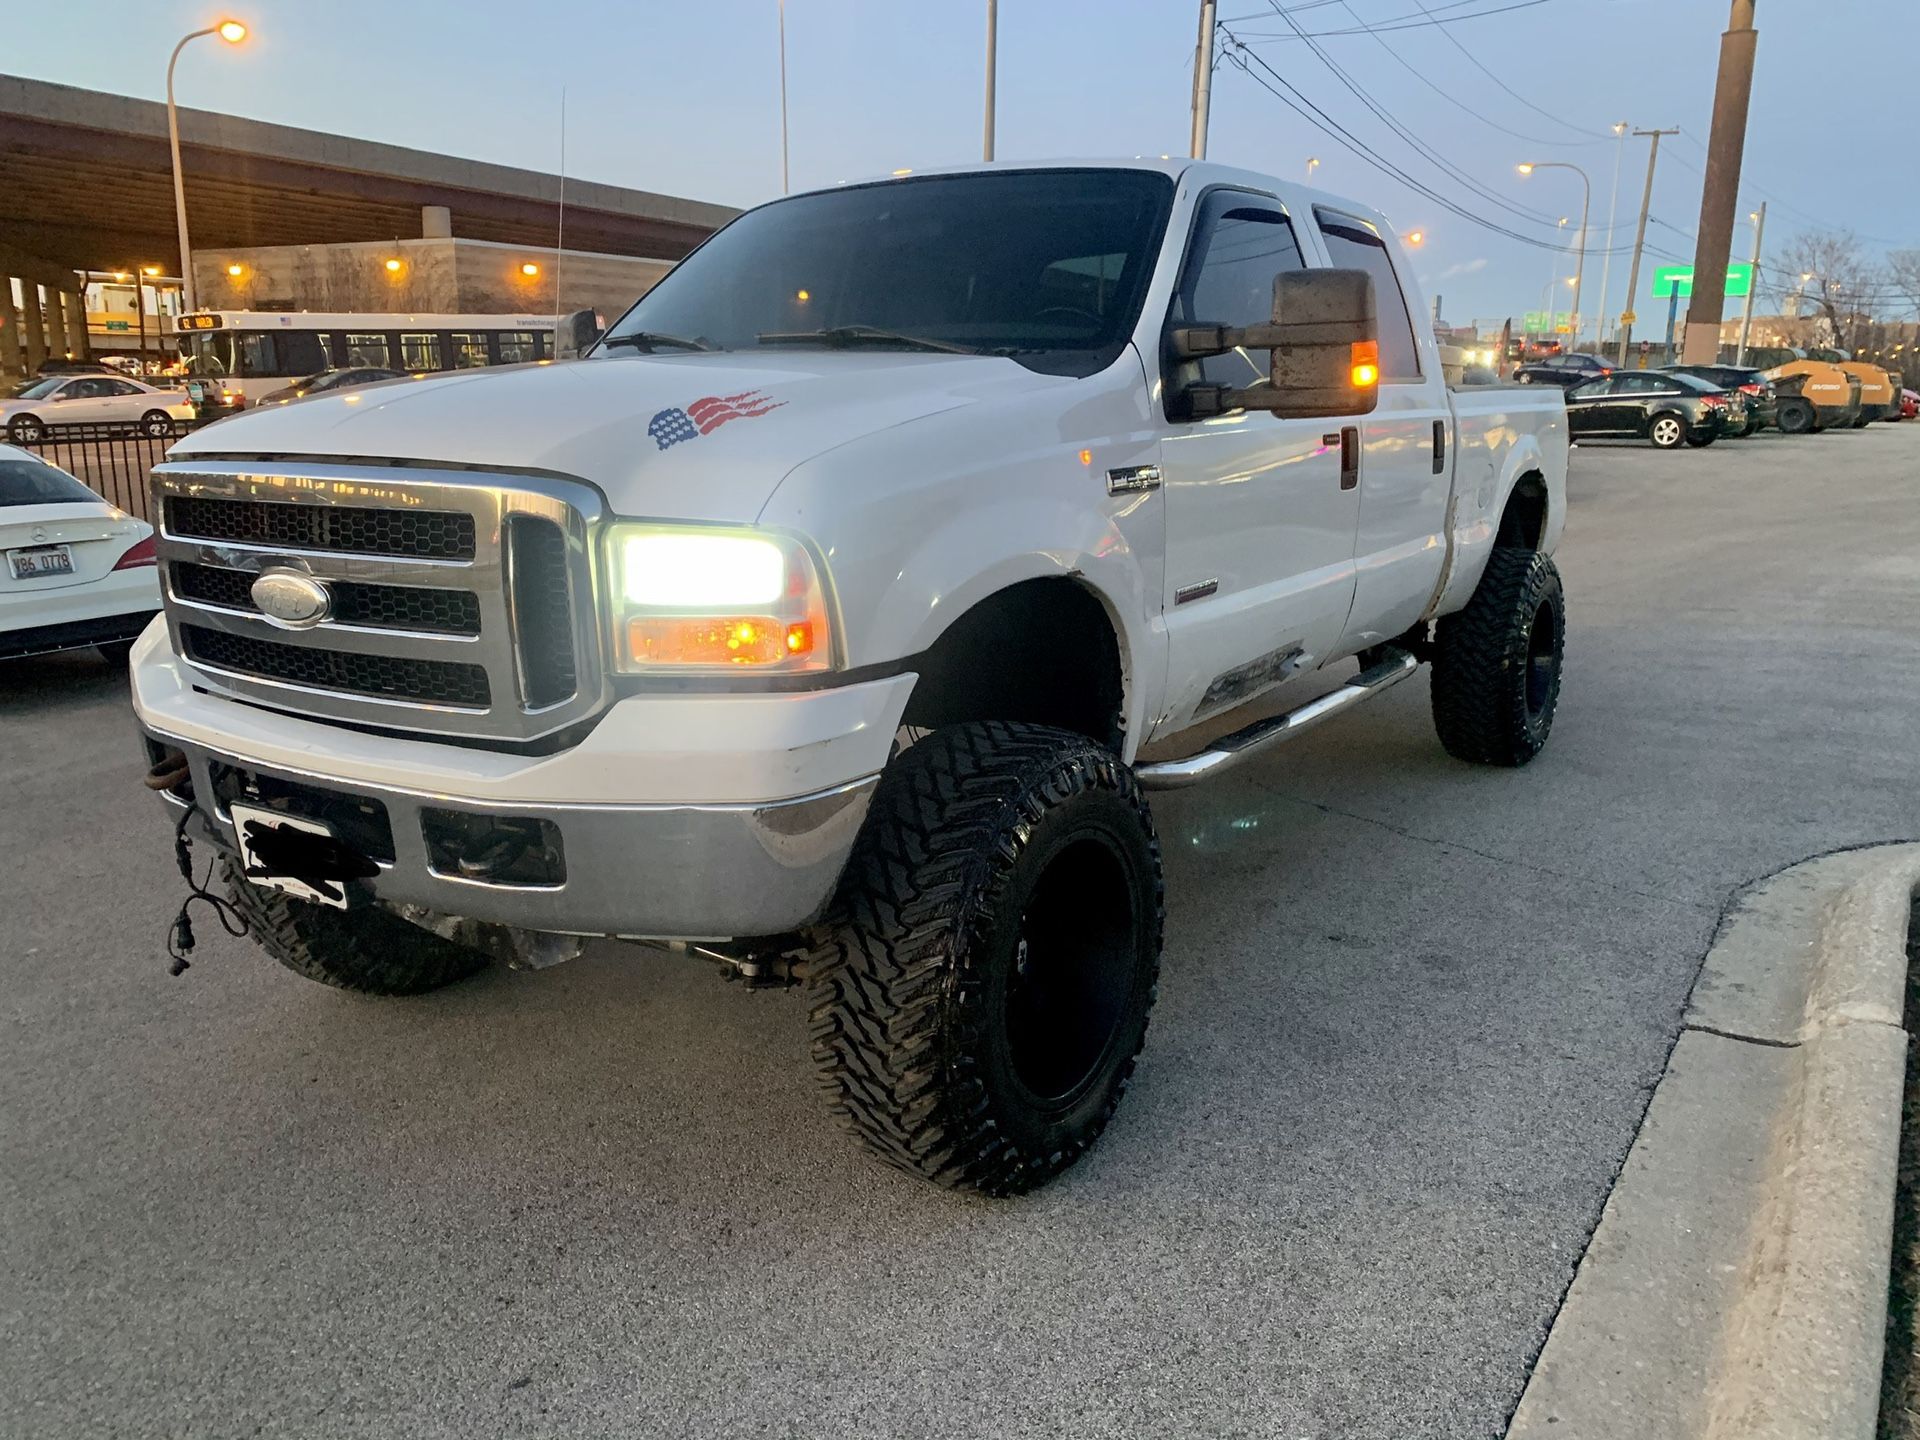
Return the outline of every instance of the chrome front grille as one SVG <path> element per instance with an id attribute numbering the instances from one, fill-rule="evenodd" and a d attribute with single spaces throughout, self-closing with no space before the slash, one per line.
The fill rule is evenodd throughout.
<path id="1" fill-rule="evenodd" d="M 208 690 L 303 715 L 425 732 L 518 741 L 540 738 L 594 712 L 607 700 L 593 588 L 591 537 L 602 512 L 597 492 L 573 482 L 426 469 L 337 465 L 266 466 L 182 461 L 155 468 L 153 479 L 166 611 L 175 648 Z M 291 572 L 323 586 L 328 602 L 320 619 L 292 625 L 270 617 L 253 598 L 253 583 L 263 571 Z"/>

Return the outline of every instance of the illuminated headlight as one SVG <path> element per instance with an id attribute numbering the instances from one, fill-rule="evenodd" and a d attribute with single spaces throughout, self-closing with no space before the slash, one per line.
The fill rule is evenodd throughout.
<path id="1" fill-rule="evenodd" d="M 805 545 L 791 537 L 747 529 L 621 524 L 610 529 L 606 545 L 617 668 L 628 673 L 814 672 L 833 668 L 833 642 L 825 587 L 819 567 Z"/>

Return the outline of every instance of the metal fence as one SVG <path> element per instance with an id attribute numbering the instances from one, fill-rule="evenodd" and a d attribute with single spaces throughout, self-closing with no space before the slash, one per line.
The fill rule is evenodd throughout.
<path id="1" fill-rule="evenodd" d="M 68 472 L 111 503 L 152 523 L 148 478 L 153 466 L 165 458 L 166 451 L 177 439 L 196 426 L 191 422 L 175 422 L 172 434 L 151 436 L 128 426 L 87 425 L 49 428 L 40 440 L 24 443 L 12 442 Z"/>

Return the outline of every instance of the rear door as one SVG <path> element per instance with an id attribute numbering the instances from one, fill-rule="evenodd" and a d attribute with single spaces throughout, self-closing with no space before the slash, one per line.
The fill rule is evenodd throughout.
<path id="1" fill-rule="evenodd" d="M 1166 499 L 1167 549 L 1165 606 L 1170 662 L 1165 730 L 1238 703 L 1330 654 L 1347 622 L 1354 590 L 1353 544 L 1360 505 L 1359 489 L 1343 480 L 1340 421 L 1285 419 L 1256 409 L 1196 420 L 1184 414 L 1180 397 L 1196 382 L 1244 388 L 1266 383 L 1266 354 L 1240 351 L 1197 361 L 1180 361 L 1163 351 L 1162 472 Z M 1292 217 L 1277 198 L 1223 186 L 1201 196 L 1165 325 L 1217 324 L 1243 326 L 1270 321 L 1274 277 L 1305 265 Z"/>
<path id="2" fill-rule="evenodd" d="M 1432 599 L 1446 556 L 1445 525 L 1452 480 L 1453 419 L 1444 378 L 1430 345 L 1424 351 L 1415 329 L 1415 315 L 1424 313 L 1395 269 L 1393 252 L 1373 222 L 1325 207 L 1317 207 L 1314 216 L 1333 267 L 1364 270 L 1373 277 L 1380 334 L 1380 380 L 1376 410 L 1357 421 L 1363 439 L 1357 537 L 1355 546 L 1356 584 L 1352 614 L 1339 650 L 1349 653 L 1397 636 L 1418 621 Z"/>

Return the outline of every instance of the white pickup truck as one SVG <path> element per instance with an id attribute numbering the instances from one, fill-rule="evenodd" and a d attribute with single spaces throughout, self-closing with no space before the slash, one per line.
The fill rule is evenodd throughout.
<path id="1" fill-rule="evenodd" d="M 1429 665 L 1440 743 L 1469 762 L 1523 765 L 1546 743 L 1558 692 L 1565 614 L 1553 553 L 1565 517 L 1566 417 L 1551 386 L 1449 391 L 1408 264 L 1384 219 L 1364 206 L 1235 168 L 1177 160 L 963 168 L 795 195 L 744 213 L 682 262 L 577 361 L 393 383 L 227 420 L 183 440 L 153 475 L 166 610 L 134 651 L 133 693 L 153 772 L 183 836 L 217 848 L 234 905 L 266 952 L 304 976 L 358 991 L 409 995 L 457 980 L 492 960 L 539 967 L 600 936 L 673 944 L 752 981 L 811 987 L 813 1064 L 840 1118 L 886 1160 L 943 1184 L 1005 1195 L 1053 1177 L 1099 1134 L 1129 1079 L 1155 995 L 1162 939 L 1162 866 L 1144 792 L 1207 778 Z M 1313 696 L 1182 754 L 1180 732 L 1299 679 Z"/>

